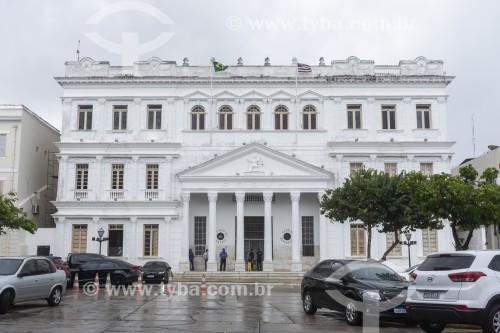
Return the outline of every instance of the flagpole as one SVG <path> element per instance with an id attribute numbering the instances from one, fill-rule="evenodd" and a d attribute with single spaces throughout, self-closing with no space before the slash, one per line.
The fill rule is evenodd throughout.
<path id="1" fill-rule="evenodd" d="M 212 117 L 213 103 L 213 75 L 212 70 L 214 70 L 216 69 L 213 69 L 215 59 L 213 58 L 211 58 L 211 65 L 209 69 L 210 73 L 210 110 L 209 115 L 210 119 Z M 212 133 L 213 125 L 212 128 L 209 129 L 210 145 L 211 147 L 212 145 Z"/>
<path id="2" fill-rule="evenodd" d="M 298 107 L 297 108 L 298 100 L 298 61 L 295 65 L 295 94 L 296 97 L 295 102 L 295 144 L 297 144 L 298 140 L 298 123 L 297 119 L 298 119 L 297 111 Z"/>

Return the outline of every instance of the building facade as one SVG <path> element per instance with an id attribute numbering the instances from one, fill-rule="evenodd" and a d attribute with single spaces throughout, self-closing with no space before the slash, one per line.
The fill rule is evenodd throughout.
<path id="1" fill-rule="evenodd" d="M 91 240 L 102 227 L 110 241 L 102 243 L 103 254 L 120 257 L 138 264 L 155 259 L 167 260 L 175 270 L 188 271 L 188 249 L 195 251 L 197 269 L 204 269 L 202 254 L 208 249 L 208 271 L 216 271 L 219 251 L 224 247 L 228 253 L 228 270 L 244 271 L 248 250 L 261 248 L 264 258 L 264 271 L 301 271 L 326 258 L 358 258 L 366 256 L 366 235 L 360 223 L 342 224 L 327 220 L 320 212 L 319 201 L 325 189 L 340 186 L 352 170 L 371 167 L 393 173 L 403 170 L 420 170 L 427 173 L 449 171 L 452 143 L 447 140 L 446 107 L 446 86 L 454 79 L 443 72 L 443 63 L 422 57 L 393 66 L 377 66 L 371 61 L 351 57 L 326 65 L 323 59 L 307 73 L 298 73 L 296 59 L 288 66 L 272 66 L 267 58 L 263 66 L 245 66 L 240 58 L 237 65 L 215 74 L 210 66 L 191 66 L 186 58 L 181 65 L 155 58 L 126 67 L 113 67 L 108 63 L 85 58 L 77 62 L 67 62 L 65 76 L 55 78 L 62 87 L 63 121 L 59 158 L 60 166 L 56 221 L 60 256 L 72 252 L 97 252 L 100 244 Z M 437 231 L 417 231 L 413 239 L 419 239 L 412 260 L 417 260 L 430 252 L 452 248 L 448 229 Z M 375 258 L 382 255 L 391 239 L 390 235 L 374 233 L 372 253 Z M 408 253 L 398 245 L 390 259 L 406 265 Z"/>
<path id="2" fill-rule="evenodd" d="M 9 230 L 6 235 L 0 237 L 0 255 L 20 255 L 35 254 L 39 251 L 50 252 L 55 246 L 55 225 L 51 215 L 54 211 L 51 203 L 55 198 L 56 186 L 51 187 L 51 176 L 57 177 L 57 169 L 50 167 L 49 160 L 58 150 L 54 143 L 59 141 L 60 132 L 32 111 L 23 105 L 0 105 L 0 194 L 5 195 L 12 191 L 18 196 L 17 205 L 27 213 L 29 218 L 34 218 L 39 229 L 37 235 L 32 235 L 22 230 Z"/>

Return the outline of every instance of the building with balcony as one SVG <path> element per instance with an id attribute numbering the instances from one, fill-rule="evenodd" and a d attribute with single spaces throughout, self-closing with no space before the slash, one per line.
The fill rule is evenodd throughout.
<path id="1" fill-rule="evenodd" d="M 180 64 L 155 58 L 126 67 L 111 66 L 109 62 L 84 58 L 77 62 L 67 62 L 65 76 L 55 78 L 62 88 L 63 122 L 59 158 L 60 166 L 56 215 L 59 252 L 97 252 L 98 244 L 91 240 L 102 227 L 110 241 L 103 243 L 103 253 L 140 264 L 150 260 L 167 260 L 175 270 L 188 271 L 188 249 L 194 249 L 198 269 L 204 269 L 202 254 L 209 249 L 208 271 L 216 271 L 219 251 L 224 247 L 228 253 L 228 270 L 244 271 L 248 250 L 262 249 L 265 271 L 301 271 L 326 258 L 361 258 L 366 256 L 366 235 L 361 223 L 334 223 L 320 214 L 319 201 L 325 189 L 340 186 L 352 170 L 368 167 L 395 173 L 405 170 L 419 170 L 426 173 L 449 172 L 452 142 L 447 139 L 447 86 L 454 78 L 445 74 L 442 61 L 432 61 L 422 57 L 393 66 L 380 66 L 371 61 L 351 57 L 346 60 L 335 60 L 327 65 L 323 59 L 308 72 L 298 72 L 295 58 L 290 65 L 273 66 L 268 58 L 262 66 L 246 66 L 239 58 L 237 64 L 215 74 L 212 66 L 191 66 L 187 58 Z M 411 260 L 415 262 L 430 252 L 451 249 L 449 229 L 437 230 L 418 230 L 412 239 L 419 241 Z M 372 255 L 379 258 L 392 240 L 391 235 L 374 233 Z M 408 253 L 398 245 L 389 257 L 406 266 Z"/>

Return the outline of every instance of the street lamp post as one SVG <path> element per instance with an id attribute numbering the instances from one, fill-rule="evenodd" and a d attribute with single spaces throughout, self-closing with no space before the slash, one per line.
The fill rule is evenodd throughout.
<path id="1" fill-rule="evenodd" d="M 405 232 L 405 236 L 407 240 L 407 241 L 400 242 L 400 244 L 409 246 L 408 247 L 408 255 L 409 267 L 411 267 L 411 256 L 410 247 L 411 245 L 415 245 L 418 243 L 415 241 L 411 241 L 411 234 L 410 230 L 408 230 Z"/>
<path id="2" fill-rule="evenodd" d="M 101 250 L 102 242 L 107 241 L 110 239 L 106 237 L 103 237 L 105 231 L 101 228 L 98 231 L 98 236 L 100 237 L 92 237 L 92 241 L 98 241 L 99 243 L 99 254 L 101 254 Z"/>

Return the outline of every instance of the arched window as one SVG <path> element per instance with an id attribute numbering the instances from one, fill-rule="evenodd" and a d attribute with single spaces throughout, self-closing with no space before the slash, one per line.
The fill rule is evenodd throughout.
<path id="1" fill-rule="evenodd" d="M 280 105 L 275 108 L 275 129 L 278 130 L 287 130 L 288 128 L 288 119 L 289 114 L 288 110 L 285 106 L 281 105 Z"/>
<path id="2" fill-rule="evenodd" d="M 222 130 L 230 130 L 232 129 L 233 119 L 233 111 L 231 107 L 227 106 L 222 106 L 219 110 L 219 129 Z"/>
<path id="3" fill-rule="evenodd" d="M 310 130 L 312 130 L 317 129 L 317 112 L 315 107 L 311 105 L 308 105 L 303 108 L 303 129 Z"/>
<path id="4" fill-rule="evenodd" d="M 261 113 L 260 108 L 254 105 L 251 105 L 247 110 L 247 129 L 252 130 L 260 130 L 260 119 Z"/>
<path id="5" fill-rule="evenodd" d="M 191 111 L 191 129 L 194 130 L 204 130 L 205 128 L 205 109 L 201 106 L 197 105 L 199 106 L 194 106 Z"/>

